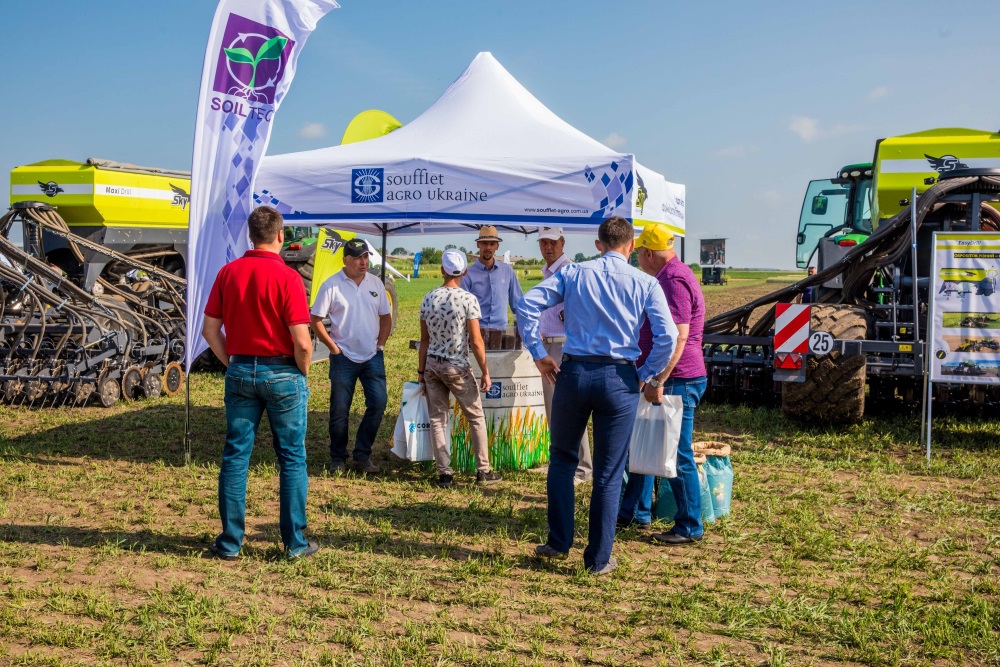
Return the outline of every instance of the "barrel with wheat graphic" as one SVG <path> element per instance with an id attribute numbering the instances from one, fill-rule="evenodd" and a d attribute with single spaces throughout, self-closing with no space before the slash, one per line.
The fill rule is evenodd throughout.
<path id="1" fill-rule="evenodd" d="M 482 397 L 488 435 L 491 466 L 499 470 L 511 470 L 526 469 L 547 463 L 549 451 L 549 434 L 540 375 L 529 353 L 524 350 L 489 350 L 486 355 L 492 385 Z M 475 461 L 470 448 L 468 422 L 456 404 L 452 416 L 452 467 L 457 470 L 475 471 Z M 478 367 L 473 360 L 472 366 L 478 380 Z"/>

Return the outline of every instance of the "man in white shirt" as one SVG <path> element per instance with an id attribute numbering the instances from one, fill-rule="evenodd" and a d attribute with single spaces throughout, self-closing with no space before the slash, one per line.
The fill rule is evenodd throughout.
<path id="1" fill-rule="evenodd" d="M 364 393 L 366 410 L 357 431 L 353 456 L 354 467 L 365 473 L 378 473 L 379 469 L 371 460 L 372 449 L 387 403 L 386 379 L 383 352 L 391 327 L 391 307 L 383 283 L 376 277 L 368 273 L 369 253 L 367 243 L 361 239 L 352 239 L 345 244 L 343 250 L 344 269 L 326 280 L 319 290 L 311 312 L 312 327 L 318 339 L 329 348 L 331 389 L 329 430 L 332 473 L 344 471 L 347 463 L 348 423 L 356 384 L 360 379 Z M 322 322 L 327 316 L 330 321 L 329 332 Z"/>
<path id="2" fill-rule="evenodd" d="M 540 252 L 546 263 L 542 270 L 543 279 L 547 279 L 566 266 L 573 264 L 564 253 L 565 241 L 562 228 L 550 228 L 546 227 L 539 232 L 538 241 Z M 542 312 L 539 322 L 540 333 L 545 350 L 554 359 L 562 359 L 562 349 L 566 338 L 564 322 L 564 307 L 561 303 Z M 575 484 L 591 481 L 593 474 L 592 458 L 587 430 L 585 428 L 580 442 L 578 466 L 574 478 Z M 543 396 L 547 416 L 551 423 L 554 384 L 542 382 Z"/>

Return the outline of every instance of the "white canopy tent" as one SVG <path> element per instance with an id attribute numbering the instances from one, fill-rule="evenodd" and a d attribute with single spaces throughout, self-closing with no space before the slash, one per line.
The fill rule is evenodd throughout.
<path id="1" fill-rule="evenodd" d="M 652 222 L 664 223 L 681 236 L 685 230 L 685 186 L 666 181 L 661 175 L 639 165 L 632 154 L 614 151 L 563 121 L 528 92 L 490 53 L 483 51 L 431 107 L 412 122 L 387 135 L 362 142 L 263 158 L 256 180 L 254 202 L 277 207 L 289 225 L 328 226 L 381 235 L 384 249 L 386 234 L 452 233 L 487 224 L 527 233 L 543 226 L 562 226 L 566 232 L 590 231 L 609 215 L 619 215 L 639 226 Z"/>

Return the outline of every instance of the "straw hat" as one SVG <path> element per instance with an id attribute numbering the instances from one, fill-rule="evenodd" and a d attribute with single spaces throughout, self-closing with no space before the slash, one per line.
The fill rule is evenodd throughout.
<path id="1" fill-rule="evenodd" d="M 497 227 L 490 225 L 479 227 L 479 235 L 475 242 L 484 241 L 493 241 L 500 242 L 503 240 L 498 236 Z"/>

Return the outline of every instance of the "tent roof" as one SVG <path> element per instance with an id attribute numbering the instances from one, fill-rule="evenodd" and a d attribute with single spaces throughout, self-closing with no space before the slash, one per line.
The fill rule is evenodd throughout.
<path id="1" fill-rule="evenodd" d="M 612 150 L 563 121 L 525 89 L 489 52 L 479 53 L 465 71 L 455 80 L 434 104 L 412 122 L 384 136 L 356 143 L 263 158 L 256 182 L 256 202 L 278 206 L 290 224 L 327 224 L 347 229 L 379 233 L 383 230 L 408 233 L 451 232 L 482 224 L 496 224 L 525 231 L 544 225 L 593 228 L 611 209 L 595 211 L 600 200 L 585 170 L 590 169 L 598 179 L 607 174 L 631 187 L 632 169 L 639 169 L 642 180 L 663 180 L 659 174 L 634 165 L 634 156 Z M 410 186 L 421 189 L 420 200 L 358 201 L 352 194 L 360 170 L 378 171 L 370 179 L 389 198 L 389 181 L 396 177 L 401 191 Z M 485 201 L 429 202 L 443 187 L 456 193 L 483 192 Z M 631 218 L 634 196 L 628 195 L 614 213 Z M 586 208 L 585 215 L 552 212 L 572 210 L 580 214 Z"/>

